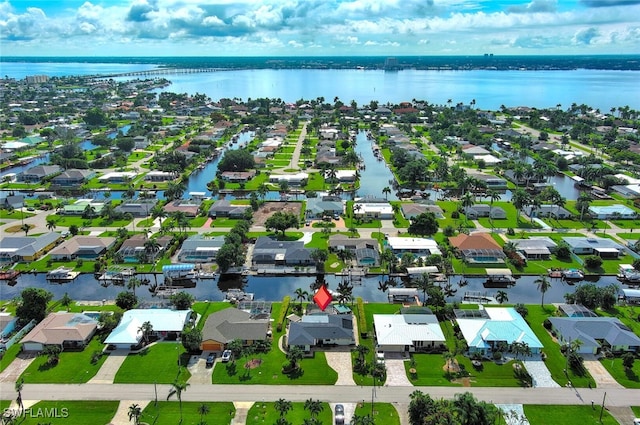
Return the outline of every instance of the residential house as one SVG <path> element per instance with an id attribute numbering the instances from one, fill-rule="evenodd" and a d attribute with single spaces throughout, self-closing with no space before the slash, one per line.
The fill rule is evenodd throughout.
<path id="1" fill-rule="evenodd" d="M 583 354 L 599 354 L 604 350 L 618 353 L 623 352 L 629 352 L 640 353 L 640 338 L 628 327 L 621 322 L 618 318 L 610 317 L 550 317 L 549 320 L 560 344 L 570 344 L 571 341 L 579 340 L 583 343 L 578 349 L 578 353 Z"/>
<path id="2" fill-rule="evenodd" d="M 122 184 L 131 181 L 136 177 L 137 177 L 137 173 L 133 172 L 109 172 L 97 178 L 99 181 L 103 183 Z"/>
<path id="3" fill-rule="evenodd" d="M 564 237 L 562 238 L 569 246 L 572 252 L 579 255 L 597 255 L 603 258 L 617 258 L 625 253 L 625 248 L 621 245 L 611 239 L 593 236 L 594 237 Z"/>
<path id="4" fill-rule="evenodd" d="M 63 237 L 58 233 L 53 232 L 35 236 L 14 236 L 5 236 L 0 239 L 0 264 L 4 264 L 16 262 L 28 262 L 35 261 L 55 246 Z"/>
<path id="5" fill-rule="evenodd" d="M 427 238 L 415 238 L 393 237 L 388 237 L 386 240 L 386 246 L 391 249 L 396 256 L 400 257 L 405 253 L 410 253 L 420 257 L 425 257 L 433 255 L 442 255 L 437 243 L 435 240 Z"/>
<path id="6" fill-rule="evenodd" d="M 340 197 L 334 196 L 322 196 L 324 197 L 311 198 L 307 198 L 307 203 L 306 207 L 312 217 L 321 217 L 327 215 L 332 216 L 335 214 L 344 214 L 344 201 Z"/>
<path id="7" fill-rule="evenodd" d="M 603 206 L 590 206 L 588 210 L 591 216 L 601 220 L 622 219 L 635 219 L 639 214 L 633 209 L 623 205 L 619 204 Z"/>
<path id="8" fill-rule="evenodd" d="M 97 320 L 84 314 L 80 313 L 55 312 L 48 315 L 20 340 L 24 352 L 40 352 L 48 346 L 58 346 L 63 350 L 81 350 L 88 345 L 96 330 L 98 325 Z"/>
<path id="9" fill-rule="evenodd" d="M 388 298 L 389 303 L 400 303 L 404 304 L 411 303 L 417 303 L 420 299 L 420 294 L 417 288 L 391 287 L 387 290 Z"/>
<path id="10" fill-rule="evenodd" d="M 416 314 L 407 312 L 400 314 L 374 314 L 373 317 L 377 350 L 385 352 L 398 352 L 402 353 L 415 352 L 431 352 L 435 351 L 440 352 L 444 350 L 446 346 L 446 340 L 438 321 L 437 317 L 427 309 L 420 309 L 426 311 Z"/>
<path id="11" fill-rule="evenodd" d="M 267 237 L 259 237 L 255 242 L 252 259 L 253 266 L 264 265 L 287 266 L 307 266 L 314 265 L 315 261 L 311 257 L 312 250 L 304 247 L 304 241 L 280 241 Z"/>
<path id="12" fill-rule="evenodd" d="M 246 210 L 252 208 L 248 205 L 239 205 L 231 204 L 229 200 L 224 199 L 220 199 L 215 202 L 210 208 L 208 212 L 209 217 L 215 218 L 220 217 L 238 218 L 242 218 L 245 216 Z"/>
<path id="13" fill-rule="evenodd" d="M 571 212 L 561 206 L 548 204 L 544 204 L 534 209 L 531 205 L 528 205 L 523 208 L 523 212 L 530 217 L 544 217 L 548 218 L 552 217 L 558 219 L 567 219 L 572 216 Z"/>
<path id="14" fill-rule="evenodd" d="M 122 203 L 115 207 L 116 211 L 124 214 L 129 213 L 136 217 L 148 217 L 150 212 L 151 212 L 159 200 L 154 198 L 152 199 L 143 199 L 124 201 Z"/>
<path id="15" fill-rule="evenodd" d="M 151 144 L 146 136 L 139 135 L 134 137 L 133 138 L 134 144 L 134 148 L 137 149 L 145 149 Z"/>
<path id="16" fill-rule="evenodd" d="M 356 263 L 360 266 L 374 267 L 380 265 L 380 257 L 378 249 L 379 244 L 376 239 L 358 238 L 350 238 L 344 235 L 334 235 L 329 240 L 329 250 L 333 252 L 344 250 L 350 251 L 354 254 Z"/>
<path id="17" fill-rule="evenodd" d="M 109 345 L 117 349 L 132 349 L 138 347 L 142 341 L 143 335 L 141 329 L 143 324 L 147 322 L 151 324 L 153 331 L 151 336 L 157 338 L 166 338 L 175 339 L 179 338 L 187 322 L 194 320 L 194 313 L 190 310 L 150 309 L 133 309 L 125 311 L 119 324 L 109 335 L 104 342 Z"/>
<path id="18" fill-rule="evenodd" d="M 310 353 L 315 348 L 319 348 L 327 346 L 346 346 L 355 345 L 355 341 L 353 325 L 353 315 L 339 314 L 315 314 L 311 315 L 304 315 L 299 322 L 289 322 L 287 337 L 287 347 L 298 346 L 306 353 Z"/>
<path id="19" fill-rule="evenodd" d="M 41 182 L 45 179 L 54 176 L 62 171 L 61 167 L 57 165 L 37 165 L 26 170 L 18 175 L 18 180 L 28 183 L 36 183 Z"/>
<path id="20" fill-rule="evenodd" d="M 201 202 L 202 201 L 184 200 L 177 200 L 169 202 L 163 206 L 164 211 L 168 214 L 179 211 L 184 213 L 188 217 L 196 217 L 198 214 Z"/>
<path id="21" fill-rule="evenodd" d="M 90 260 L 94 260 L 103 254 L 114 245 L 116 238 L 112 237 L 101 237 L 76 235 L 53 249 L 49 252 L 50 258 L 55 261 L 65 261 L 79 259 Z"/>
<path id="22" fill-rule="evenodd" d="M 257 341 L 264 341 L 268 339 L 270 322 L 269 317 L 256 316 L 248 312 L 234 308 L 226 308 L 209 315 L 202 330 L 202 338 L 201 349 L 204 351 L 222 351 L 227 348 L 227 344 L 234 340 L 241 340 L 243 345 L 247 346 L 252 344 Z"/>
<path id="23" fill-rule="evenodd" d="M 291 186 L 304 186 L 308 180 L 309 174 L 300 172 L 295 174 L 286 174 L 282 175 L 272 174 L 269 177 L 269 182 L 277 184 L 281 182 L 287 182 Z"/>
<path id="24" fill-rule="evenodd" d="M 51 181 L 53 187 L 62 188 L 79 188 L 83 184 L 87 182 L 91 179 L 95 177 L 96 172 L 92 170 L 76 169 L 70 169 L 64 171 L 58 175 L 54 177 Z"/>
<path id="25" fill-rule="evenodd" d="M 514 239 L 510 240 L 515 246 L 517 251 L 523 254 L 526 259 L 539 259 L 546 260 L 550 259 L 552 251 L 555 251 L 557 245 L 550 237 L 532 237 L 528 239 Z"/>
<path id="26" fill-rule="evenodd" d="M 106 203 L 97 201 L 90 199 L 79 199 L 72 204 L 64 205 L 61 209 L 57 210 L 58 214 L 67 215 L 73 215 L 80 216 L 87 215 L 93 217 L 99 215 L 105 204 Z"/>
<path id="27" fill-rule="evenodd" d="M 183 262 L 200 263 L 210 263 L 215 261 L 217 253 L 224 243 L 224 236 L 211 237 L 199 234 L 191 236 L 184 241 L 177 257 L 179 261 Z"/>
<path id="28" fill-rule="evenodd" d="M 462 233 L 449 238 L 451 245 L 458 250 L 464 261 L 470 264 L 503 264 L 505 257 L 502 248 L 488 233 L 477 232 L 469 235 Z"/>
<path id="29" fill-rule="evenodd" d="M 246 171 L 226 171 L 221 174 L 221 179 L 227 182 L 238 183 L 245 183 L 254 178 L 256 174 L 256 170 L 250 170 Z"/>
<path id="30" fill-rule="evenodd" d="M 355 217 L 363 218 L 378 219 L 393 219 L 394 215 L 393 209 L 390 203 L 386 202 L 368 202 L 356 201 L 353 206 L 353 213 Z"/>
<path id="31" fill-rule="evenodd" d="M 510 345 L 516 342 L 527 344 L 532 354 L 539 354 L 543 346 L 535 334 L 523 318 L 514 308 L 492 307 L 479 310 L 455 310 L 456 321 L 467 344 L 469 354 L 479 353 L 486 356 L 495 351 L 503 344 Z"/>
<path id="32" fill-rule="evenodd" d="M 436 218 L 444 218 L 444 212 L 440 206 L 432 204 L 416 203 L 402 203 L 401 206 L 401 210 L 404 217 L 409 220 L 417 216 L 426 212 L 433 212 Z"/>
<path id="33" fill-rule="evenodd" d="M 154 171 L 150 171 L 146 173 L 144 177 L 145 181 L 154 182 L 161 182 L 172 181 L 177 177 L 177 173 L 173 172 L 160 171 L 156 170 Z"/>
<path id="34" fill-rule="evenodd" d="M 117 253 L 122 256 L 122 260 L 127 263 L 139 263 L 143 261 L 152 262 L 169 246 L 173 238 L 167 235 L 156 238 L 155 239 L 158 245 L 158 251 L 150 253 L 145 245 L 149 238 L 144 234 L 136 234 L 124 241 Z"/>
<path id="35" fill-rule="evenodd" d="M 357 170 L 335 170 L 335 178 L 338 182 L 345 183 L 355 182 L 358 173 Z M 324 172 L 324 179 L 327 180 L 330 178 L 331 172 L 329 169 Z"/>
<path id="36" fill-rule="evenodd" d="M 506 219 L 506 213 L 504 209 L 498 206 L 492 206 L 488 204 L 475 204 L 475 205 L 464 208 L 464 212 L 467 218 L 473 220 L 477 219 L 481 217 L 489 217 L 493 219 Z"/>
<path id="37" fill-rule="evenodd" d="M 9 208 L 18 209 L 23 207 L 25 198 L 23 195 L 7 195 L 0 198 L 0 206 L 3 208 Z"/>

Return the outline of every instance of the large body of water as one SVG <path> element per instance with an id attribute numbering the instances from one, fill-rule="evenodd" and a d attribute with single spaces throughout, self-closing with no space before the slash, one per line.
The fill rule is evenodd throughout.
<path id="1" fill-rule="evenodd" d="M 414 99 L 425 100 L 435 104 L 446 104 L 450 98 L 454 104 L 460 102 L 468 104 L 475 99 L 475 108 L 497 110 L 502 105 L 509 106 L 554 107 L 559 104 L 566 109 L 573 103 L 588 105 L 606 112 L 615 107 L 627 105 L 634 109 L 640 109 L 640 94 L 639 73 L 634 71 L 592 70 L 579 69 L 568 71 L 500 71 L 488 70 L 454 71 L 402 70 L 404 71 L 315 69 L 255 69 L 193 74 L 165 75 L 173 84 L 163 90 L 190 94 L 203 93 L 215 100 L 222 98 L 254 99 L 263 97 L 278 98 L 288 102 L 304 99 L 308 100 L 322 97 L 329 103 L 337 97 L 347 104 L 354 100 L 359 104 L 368 104 L 371 100 L 395 103 Z M 155 66 L 146 64 L 125 64 L 0 62 L 0 75 L 16 78 L 43 74 L 51 76 L 78 75 L 89 75 L 148 70 Z"/>

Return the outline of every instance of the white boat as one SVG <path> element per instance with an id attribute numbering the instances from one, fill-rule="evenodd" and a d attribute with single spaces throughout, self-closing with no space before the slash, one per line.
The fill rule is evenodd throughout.
<path id="1" fill-rule="evenodd" d="M 562 272 L 562 276 L 564 279 L 575 280 L 580 280 L 584 278 L 584 274 L 581 270 L 577 269 L 567 269 Z"/>
<path id="2" fill-rule="evenodd" d="M 631 283 L 635 284 L 640 283 L 640 271 L 636 270 L 632 265 L 628 264 L 620 264 L 618 272 L 617 277 L 621 280 L 627 283 Z"/>
<path id="3" fill-rule="evenodd" d="M 73 269 L 62 266 L 48 272 L 46 276 L 46 280 L 57 282 L 69 282 L 74 280 L 80 273 L 80 272 L 73 271 Z"/>
<path id="4" fill-rule="evenodd" d="M 239 289 L 232 288 L 227 291 L 225 295 L 225 299 L 232 302 L 245 301 L 251 301 L 255 298 L 253 293 L 247 293 Z"/>

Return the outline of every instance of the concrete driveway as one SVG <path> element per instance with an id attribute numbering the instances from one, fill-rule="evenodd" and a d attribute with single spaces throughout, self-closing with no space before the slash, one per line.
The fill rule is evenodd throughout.
<path id="1" fill-rule="evenodd" d="M 30 355 L 20 354 L 10 363 L 0 375 L 0 382 L 11 382 L 15 383 L 24 371 L 31 363 L 35 359 L 35 355 Z"/>
<path id="2" fill-rule="evenodd" d="M 212 379 L 213 367 L 209 368 L 206 367 L 206 358 L 209 353 L 204 351 L 201 356 L 191 356 L 189 363 L 187 367 L 191 374 L 191 376 L 187 383 L 191 384 L 212 384 Z M 216 364 L 218 360 L 216 356 Z M 215 368 L 215 362 L 214 365 Z"/>
<path id="3" fill-rule="evenodd" d="M 335 385 L 351 385 L 355 386 L 355 382 L 353 379 L 353 372 L 351 358 L 351 353 L 347 351 L 348 352 L 325 352 L 328 365 L 338 373 L 338 379 Z"/>
<path id="4" fill-rule="evenodd" d="M 113 383 L 115 376 L 122 364 L 126 359 L 129 351 L 125 350 L 114 350 L 109 353 L 105 361 L 102 365 L 100 369 L 92 379 L 87 382 L 91 384 L 96 384 Z"/>
<path id="5" fill-rule="evenodd" d="M 596 383 L 596 388 L 623 388 L 610 374 L 604 367 L 600 361 L 593 355 L 583 354 L 583 364 L 593 378 Z"/>
<path id="6" fill-rule="evenodd" d="M 385 386 L 402 386 L 404 387 L 413 385 L 409 380 L 406 373 L 404 364 L 405 360 L 399 356 L 394 356 L 390 353 L 386 353 L 385 356 L 386 357 L 385 364 L 387 372 L 387 376 Z"/>

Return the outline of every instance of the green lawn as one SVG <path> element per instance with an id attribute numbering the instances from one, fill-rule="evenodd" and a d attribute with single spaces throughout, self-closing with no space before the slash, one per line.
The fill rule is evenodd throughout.
<path id="1" fill-rule="evenodd" d="M 626 388 L 633 388 L 637 389 L 640 388 L 640 361 L 636 359 L 631 369 L 625 369 L 622 363 L 622 359 L 618 357 L 611 359 L 604 358 L 600 360 L 601 363 L 614 378 L 615 380 Z"/>
<path id="2" fill-rule="evenodd" d="M 201 416 L 198 412 L 201 405 L 205 405 L 209 408 L 209 412 L 201 418 L 206 422 L 212 424 L 220 425 L 229 424 L 235 415 L 235 408 L 232 402 L 186 402 L 182 401 L 182 424 L 188 425 L 200 423 Z M 141 414 L 140 421 L 159 425 L 165 424 L 172 425 L 180 423 L 180 403 L 176 401 L 175 396 L 172 401 L 158 401 L 157 406 L 152 402 L 148 404 Z M 188 393 L 188 389 L 184 393 Z"/>
<path id="3" fill-rule="evenodd" d="M 186 382 L 190 377 L 190 372 L 184 367 L 178 365 L 179 358 L 182 366 L 186 366 L 186 360 L 183 355 L 185 351 L 180 343 L 166 342 L 161 342 L 152 346 L 138 354 L 130 354 L 119 369 L 114 379 L 114 383 L 159 383 L 168 384 L 173 383 L 176 379 Z"/>
<path id="4" fill-rule="evenodd" d="M 553 341 L 552 337 L 543 326 L 543 321 L 554 313 L 555 308 L 547 304 L 544 309 L 539 305 L 527 305 L 528 313 L 526 320 L 544 347 L 543 351 L 547 357 L 545 363 L 547 367 L 550 371 L 553 379 L 563 387 L 567 382 L 567 378 L 564 373 L 566 366 L 566 357 L 561 353 L 559 344 Z M 583 388 L 594 382 L 586 370 L 583 376 L 576 375 L 570 367 L 567 371 L 570 379 L 574 387 L 579 387 Z"/>
<path id="5" fill-rule="evenodd" d="M 115 414 L 119 405 L 119 401 L 40 401 L 31 407 L 25 416 L 25 420 L 18 422 L 22 425 L 38 425 L 44 423 L 54 425 L 73 425 L 104 424 L 109 423 Z"/>
<path id="6" fill-rule="evenodd" d="M 524 413 L 531 425 L 561 424 L 566 425 L 591 425 L 589 424 L 617 425 L 618 423 L 605 409 L 602 416 L 602 422 L 599 421 L 600 413 L 600 408 L 596 405 L 593 410 L 590 405 L 585 406 L 577 405 L 524 405 Z"/>
<path id="7" fill-rule="evenodd" d="M 233 307 L 232 303 L 224 302 L 197 302 L 192 305 L 191 309 L 196 312 L 199 316 L 197 326 L 201 331 L 209 315 L 215 312 L 228 308 Z"/>
<path id="8" fill-rule="evenodd" d="M 72 384 L 85 383 L 93 377 L 98 371 L 106 359 L 106 355 L 101 356 L 99 360 L 94 364 L 91 363 L 92 354 L 96 351 L 101 351 L 104 346 L 97 337 L 94 337 L 87 347 L 82 352 L 61 352 L 58 364 L 52 367 L 47 364 L 47 356 L 38 356 L 21 375 L 25 383 L 65 383 Z"/>
<path id="9" fill-rule="evenodd" d="M 17 357 L 20 352 L 21 348 L 21 344 L 14 344 L 5 352 L 3 356 L 0 360 L 0 373 Z"/>
<path id="10" fill-rule="evenodd" d="M 633 406 L 631 407 L 634 412 L 636 416 L 636 417 L 640 417 L 640 406 Z"/>
<path id="11" fill-rule="evenodd" d="M 250 409 L 247 416 L 246 425 L 252 425 L 275 424 L 280 416 L 276 410 L 273 402 L 256 402 Z M 291 424 L 302 424 L 304 420 L 311 417 L 309 412 L 304 409 L 304 403 L 300 402 L 292 403 L 292 409 L 284 416 Z M 329 403 L 322 403 L 323 409 L 318 416 L 318 418 L 321 424 L 331 424 L 333 416 Z"/>
<path id="12" fill-rule="evenodd" d="M 400 425 L 400 420 L 397 409 L 390 403 L 373 403 L 373 418 L 376 423 L 387 425 Z M 355 414 L 361 416 L 372 415 L 372 403 L 358 403 L 356 407 Z"/>

